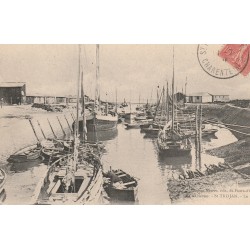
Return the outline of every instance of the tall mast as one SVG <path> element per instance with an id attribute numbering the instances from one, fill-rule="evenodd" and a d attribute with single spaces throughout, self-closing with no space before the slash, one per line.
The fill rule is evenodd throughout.
<path id="1" fill-rule="evenodd" d="M 77 89 L 77 95 L 76 112 L 75 130 L 74 133 L 74 153 L 73 170 L 77 171 L 76 170 L 76 166 L 78 155 L 78 149 L 77 151 L 78 142 L 79 124 L 79 90 L 81 89 L 79 89 L 81 74 L 81 47 L 79 44 L 79 49 L 78 72 Z"/>
<path id="2" fill-rule="evenodd" d="M 96 93 L 95 98 L 99 103 L 100 99 L 100 93 L 99 78 L 99 44 L 97 44 L 96 47 Z"/>
<path id="3" fill-rule="evenodd" d="M 167 118 L 168 123 L 169 121 L 169 90 L 168 81 L 167 81 L 166 96 L 166 106 Z"/>
<path id="4" fill-rule="evenodd" d="M 172 85 L 172 131 L 174 131 L 174 46 L 173 48 L 173 70 Z"/>
<path id="5" fill-rule="evenodd" d="M 86 125 L 85 110 L 85 97 L 83 83 L 83 70 L 81 67 L 81 91 L 82 107 L 82 116 L 83 120 L 82 127 L 82 132 L 83 142 L 85 142 L 86 134 Z"/>
<path id="6" fill-rule="evenodd" d="M 187 82 L 187 76 L 186 76 L 185 89 L 185 104 L 186 102 L 186 96 L 187 92 L 186 94 Z"/>
<path id="7" fill-rule="evenodd" d="M 117 105 L 118 107 L 117 100 L 117 87 L 116 89 L 116 106 L 115 111 L 117 114 L 118 108 Z"/>

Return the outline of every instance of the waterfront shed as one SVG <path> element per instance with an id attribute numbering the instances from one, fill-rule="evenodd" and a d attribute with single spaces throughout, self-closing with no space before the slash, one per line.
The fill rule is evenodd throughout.
<path id="1" fill-rule="evenodd" d="M 229 99 L 229 95 L 219 94 L 221 95 L 213 95 L 213 102 L 229 102 L 230 98 Z"/>
<path id="2" fill-rule="evenodd" d="M 196 93 L 193 93 L 188 96 L 188 102 L 193 103 L 209 103 L 213 102 L 213 96 L 210 94 L 206 92 L 200 92 Z"/>
<path id="3" fill-rule="evenodd" d="M 15 104 L 21 104 L 25 102 L 26 100 L 26 83 L 24 82 L 1 82 L 0 85 L 0 99 L 3 98 L 3 102 L 10 105 Z"/>

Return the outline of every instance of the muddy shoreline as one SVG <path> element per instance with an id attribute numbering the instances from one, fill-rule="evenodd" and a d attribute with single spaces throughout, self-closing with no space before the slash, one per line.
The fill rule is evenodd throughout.
<path id="1" fill-rule="evenodd" d="M 250 174 L 250 137 L 242 134 L 235 131 L 231 131 L 238 140 L 236 142 L 223 146 L 207 150 L 206 153 L 218 157 L 223 158 L 226 163 L 230 164 L 233 168 L 207 176 L 194 179 L 186 180 L 170 179 L 167 184 L 171 200 L 173 204 L 191 203 L 208 204 L 237 204 L 247 202 L 247 201 L 236 199 L 241 197 L 235 195 L 235 199 L 229 199 L 228 197 L 234 197 L 232 194 L 223 196 L 218 190 L 227 190 L 229 186 L 237 185 L 237 183 L 246 182 L 246 180 Z M 205 104 L 207 105 L 202 105 L 203 110 L 204 120 L 215 119 L 219 122 L 243 126 L 250 126 L 250 109 L 236 107 L 229 105 Z M 250 128 L 245 128 L 237 127 L 237 130 L 250 135 Z M 190 105 L 188 109 L 193 109 L 197 105 Z"/>

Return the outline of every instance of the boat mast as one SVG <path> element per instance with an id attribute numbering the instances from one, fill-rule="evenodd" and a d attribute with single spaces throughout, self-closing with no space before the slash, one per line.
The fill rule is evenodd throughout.
<path id="1" fill-rule="evenodd" d="M 174 46 L 173 49 L 173 70 L 172 85 L 172 131 L 174 131 L 174 117 L 175 119 L 174 114 Z"/>
<path id="2" fill-rule="evenodd" d="M 80 81 L 81 67 L 80 63 L 81 51 L 81 47 L 79 44 L 79 49 L 78 68 L 78 72 L 77 89 L 77 95 L 76 112 L 76 118 L 74 134 L 74 155 L 73 166 L 73 170 L 76 171 L 76 165 L 78 157 L 78 142 L 79 124 L 79 89 Z"/>
<path id="3" fill-rule="evenodd" d="M 86 124 L 85 109 L 85 97 L 83 83 L 83 70 L 81 66 L 81 90 L 82 106 L 82 116 L 83 120 L 82 127 L 82 132 L 83 142 L 85 142 L 86 134 Z"/>
<path id="4" fill-rule="evenodd" d="M 168 80 L 167 82 L 166 97 L 166 106 L 167 118 L 168 123 L 169 121 L 169 91 Z"/>
<path id="5" fill-rule="evenodd" d="M 96 99 L 99 105 L 100 99 L 100 93 L 99 78 L 99 44 L 97 44 L 96 47 L 96 90 L 95 101 Z M 99 107 L 100 107 L 98 104 L 98 109 L 99 111 Z"/>
<path id="6" fill-rule="evenodd" d="M 186 95 L 187 81 L 187 76 L 186 76 L 185 89 L 185 98 L 184 103 L 186 103 Z"/>
<path id="7" fill-rule="evenodd" d="M 118 106 L 117 101 L 117 87 L 116 89 L 116 106 L 115 111 L 117 114 L 118 108 L 118 107 L 117 104 Z"/>

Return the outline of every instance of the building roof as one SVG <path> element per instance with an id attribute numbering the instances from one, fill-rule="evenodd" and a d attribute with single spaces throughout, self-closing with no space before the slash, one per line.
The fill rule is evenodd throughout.
<path id="1" fill-rule="evenodd" d="M 214 96 L 230 96 L 227 94 L 211 94 Z"/>
<path id="2" fill-rule="evenodd" d="M 207 92 L 195 92 L 197 93 L 192 93 L 187 96 L 213 96 Z"/>
<path id="3" fill-rule="evenodd" d="M 0 87 L 23 87 L 25 84 L 25 82 L 0 82 Z"/>

